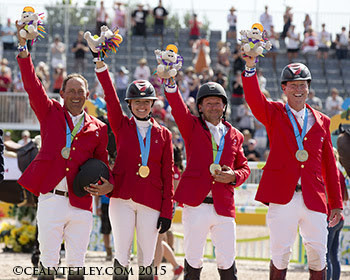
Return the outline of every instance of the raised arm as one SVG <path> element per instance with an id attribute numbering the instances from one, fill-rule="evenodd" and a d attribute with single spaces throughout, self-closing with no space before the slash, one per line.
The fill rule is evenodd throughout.
<path id="1" fill-rule="evenodd" d="M 17 32 L 17 36 L 19 44 L 18 48 L 19 52 L 17 59 L 20 70 L 21 71 L 24 88 L 28 94 L 31 106 L 40 122 L 44 119 L 46 115 L 53 103 L 48 97 L 43 86 L 41 82 L 35 73 L 34 66 L 32 62 L 31 57 L 27 49 L 27 44 L 26 40 L 19 35 L 19 31 L 24 28 L 25 24 L 19 25 L 17 20 L 16 22 Z"/>
<path id="2" fill-rule="evenodd" d="M 99 81 L 104 91 L 106 104 L 107 104 L 107 112 L 109 121 L 113 131 L 115 132 L 119 130 L 121 126 L 124 117 L 118 96 L 115 88 L 113 84 L 106 64 L 102 61 L 96 61 L 96 74 Z"/>

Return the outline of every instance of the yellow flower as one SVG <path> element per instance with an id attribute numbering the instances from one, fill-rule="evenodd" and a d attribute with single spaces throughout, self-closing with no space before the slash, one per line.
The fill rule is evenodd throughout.
<path id="1" fill-rule="evenodd" d="M 28 235 L 24 233 L 19 237 L 18 241 L 21 245 L 25 245 L 26 244 L 30 241 Z"/>
<path id="2" fill-rule="evenodd" d="M 13 228 L 11 231 L 11 237 L 16 238 L 17 232 L 18 234 L 18 229 L 17 228 Z"/>
<path id="3" fill-rule="evenodd" d="M 9 236 L 5 235 L 7 236 L 4 236 L 4 242 L 6 246 L 9 245 L 9 238 L 10 240 Z"/>
<path id="4" fill-rule="evenodd" d="M 16 243 L 13 247 L 13 251 L 16 252 L 21 252 L 21 248 L 22 249 L 20 245 Z"/>

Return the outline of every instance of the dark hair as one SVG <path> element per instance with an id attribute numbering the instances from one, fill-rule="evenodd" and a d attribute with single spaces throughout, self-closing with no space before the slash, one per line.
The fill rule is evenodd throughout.
<path id="1" fill-rule="evenodd" d="M 64 80 L 62 84 L 61 90 L 64 91 L 65 91 L 67 82 L 71 79 L 75 78 L 79 78 L 83 80 L 84 83 L 87 91 L 88 91 L 88 82 L 81 74 L 75 73 L 71 73 L 73 74 L 69 74 Z"/>

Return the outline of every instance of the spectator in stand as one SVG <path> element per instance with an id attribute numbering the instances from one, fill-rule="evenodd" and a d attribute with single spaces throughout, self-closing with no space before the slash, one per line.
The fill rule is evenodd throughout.
<path id="1" fill-rule="evenodd" d="M 305 37 L 302 46 L 302 50 L 303 54 L 307 56 L 307 55 L 312 54 L 316 54 L 318 48 L 318 44 L 316 35 L 313 29 L 310 27 L 305 35 Z"/>
<path id="2" fill-rule="evenodd" d="M 341 32 L 336 38 L 335 42 L 336 48 L 336 55 L 339 60 L 348 58 L 347 57 L 347 55 L 349 43 L 349 37 L 346 31 L 346 27 L 342 27 Z"/>
<path id="3" fill-rule="evenodd" d="M 228 75 L 229 73 L 230 67 L 230 63 L 229 59 L 231 55 L 231 52 L 228 43 L 225 43 L 221 41 L 220 40 L 217 44 L 217 61 L 216 68 L 217 70 L 221 70 L 225 75 Z"/>
<path id="4" fill-rule="evenodd" d="M 41 82 L 46 92 L 48 92 L 50 88 L 51 81 L 50 80 L 50 74 L 48 65 L 45 62 L 41 61 L 40 61 L 37 66 L 35 70 L 36 74 Z"/>
<path id="5" fill-rule="evenodd" d="M 101 26 L 106 25 L 107 25 L 108 17 L 109 17 L 107 12 L 104 6 L 104 2 L 105 1 L 101 0 L 100 5 L 100 7 L 96 9 L 96 34 L 99 35 L 100 35 L 101 30 Z"/>
<path id="6" fill-rule="evenodd" d="M 189 33 L 189 44 L 192 48 L 194 41 L 200 38 L 200 28 L 202 25 L 202 23 L 197 20 L 197 14 L 193 14 L 193 18 L 189 21 L 190 32 Z"/>
<path id="7" fill-rule="evenodd" d="M 331 96 L 328 96 L 325 102 L 325 104 L 326 114 L 330 117 L 341 113 L 342 111 L 343 98 L 340 95 L 339 97 L 339 93 L 338 89 L 334 88 L 332 88 L 331 91 Z"/>
<path id="8" fill-rule="evenodd" d="M 7 20 L 7 25 L 2 27 L 1 30 L 1 40 L 3 43 L 3 50 L 13 50 L 15 49 L 15 45 L 16 39 L 15 40 L 16 28 L 11 24 L 11 20 L 9 17 Z"/>
<path id="9" fill-rule="evenodd" d="M 0 69 L 0 92 L 6 92 L 11 90 L 12 82 L 11 76 L 10 78 L 7 72 L 6 73 L 6 68 L 3 66 L 1 66 Z"/>
<path id="10" fill-rule="evenodd" d="M 237 10 L 233 7 L 231 7 L 230 12 L 227 17 L 227 21 L 229 26 L 229 29 L 227 33 L 227 38 L 228 40 L 233 39 L 232 41 L 236 41 L 237 27 L 237 16 L 234 12 Z"/>
<path id="11" fill-rule="evenodd" d="M 295 25 L 291 25 L 287 33 L 287 39 L 286 43 L 288 59 L 290 64 L 293 60 L 297 59 L 299 50 L 300 48 L 300 34 L 295 32 Z"/>
<path id="12" fill-rule="evenodd" d="M 9 63 L 7 59 L 6 58 L 2 58 L 0 62 L 0 67 L 4 67 L 4 70 L 7 76 L 10 78 L 12 77 L 12 71 L 10 67 L 8 65 Z"/>
<path id="13" fill-rule="evenodd" d="M 154 25 L 154 34 L 156 35 L 160 35 L 163 39 L 164 23 L 166 18 L 168 14 L 168 12 L 162 5 L 162 1 L 160 0 L 158 5 L 153 11 L 153 15 L 155 20 Z"/>
<path id="14" fill-rule="evenodd" d="M 121 66 L 116 74 L 115 82 L 117 90 L 117 94 L 123 109 L 124 113 L 128 113 L 129 112 L 127 104 L 128 103 L 124 100 L 126 96 L 126 90 L 129 84 L 129 75 L 128 77 L 129 72 L 126 68 L 125 66 Z"/>
<path id="15" fill-rule="evenodd" d="M 304 34 L 307 33 L 310 28 L 312 28 L 312 22 L 309 14 L 307 14 L 306 13 L 305 18 L 303 22 L 304 30 Z"/>
<path id="16" fill-rule="evenodd" d="M 193 66 L 188 66 L 190 67 L 186 68 L 185 73 L 186 74 L 184 78 L 186 81 L 188 85 L 189 91 L 189 97 L 197 98 L 196 97 L 196 96 L 198 89 L 200 85 L 200 82 L 198 77 L 195 73 Z M 183 100 L 186 102 L 186 99 Z"/>
<path id="17" fill-rule="evenodd" d="M 118 27 L 119 29 L 119 34 L 123 36 L 127 35 L 126 34 L 126 18 L 127 20 L 126 14 L 123 8 L 122 9 L 123 4 L 121 2 L 117 1 L 115 1 L 114 4 L 113 9 L 114 7 L 114 16 L 112 24 L 112 28 L 114 28 Z"/>
<path id="18" fill-rule="evenodd" d="M 242 60 L 241 51 L 241 46 L 240 44 L 236 44 L 235 49 L 233 53 L 233 65 L 232 69 L 233 73 L 237 73 L 238 71 L 240 72 L 244 71 L 245 67 L 245 63 L 243 59 Z"/>
<path id="19" fill-rule="evenodd" d="M 231 85 L 232 90 L 231 99 L 231 106 L 233 107 L 231 111 L 231 113 L 236 114 L 237 110 L 232 106 L 237 106 L 243 104 L 244 98 L 243 86 L 242 84 L 241 71 L 237 71 L 235 75 L 234 79 L 232 82 L 232 87 Z"/>
<path id="20" fill-rule="evenodd" d="M 133 12 L 131 16 L 132 17 L 133 31 L 133 35 L 146 37 L 146 20 L 147 16 L 149 13 L 149 9 L 145 10 L 144 8 L 143 10 L 143 3 L 142 5 L 141 3 L 137 5 L 138 8 L 134 11 Z"/>
<path id="21" fill-rule="evenodd" d="M 322 25 L 322 30 L 318 35 L 318 49 L 317 58 L 319 59 L 324 58 L 322 59 L 327 59 L 330 46 L 331 46 L 331 35 L 327 30 L 326 32 L 325 26 L 326 26 L 324 22 Z"/>
<path id="22" fill-rule="evenodd" d="M 185 75 L 183 71 L 180 70 L 175 78 L 178 87 L 181 92 L 183 100 L 186 102 L 189 96 L 189 87 L 187 79 L 185 79 Z"/>
<path id="23" fill-rule="evenodd" d="M 279 38 L 280 37 L 279 33 L 275 32 L 274 27 L 272 24 L 270 27 L 270 30 L 267 32 L 270 43 L 271 41 L 272 46 L 270 50 L 270 51 L 267 52 L 266 56 L 271 57 L 272 59 L 272 64 L 275 71 L 276 69 L 276 58 L 278 53 L 279 47 L 280 49 Z"/>
<path id="24" fill-rule="evenodd" d="M 321 99 L 317 97 L 314 89 L 310 89 L 309 93 L 308 98 L 306 101 L 306 104 L 310 105 L 313 108 L 321 112 L 323 107 Z"/>
<path id="25" fill-rule="evenodd" d="M 272 15 L 270 15 L 268 11 L 268 7 L 266 4 L 265 8 L 265 12 L 261 14 L 260 18 L 260 22 L 263 26 L 265 31 L 266 30 L 268 32 L 270 31 L 271 27 L 273 24 L 273 20 Z"/>
<path id="26" fill-rule="evenodd" d="M 327 253 L 326 257 L 327 259 L 327 280 L 339 280 L 341 273 L 341 268 L 338 251 L 339 251 L 339 245 L 340 233 L 344 225 L 344 218 L 343 214 L 341 219 L 337 225 L 333 227 L 328 227 Z M 337 149 L 333 147 L 334 155 L 336 159 L 338 168 L 338 173 L 339 175 L 342 194 L 342 202 L 347 201 L 349 198 L 344 176 L 340 170 L 339 155 Z M 330 207 L 328 203 L 328 214 L 330 211 Z M 328 215 L 328 223 L 329 221 L 329 214 Z"/>
<path id="27" fill-rule="evenodd" d="M 287 33 L 292 23 L 293 19 L 293 15 L 291 11 L 292 7 L 288 6 L 287 5 L 285 12 L 283 16 L 284 26 L 283 25 L 283 30 L 280 37 L 283 39 L 285 39 L 287 35 Z"/>
<path id="28" fill-rule="evenodd" d="M 164 103 L 162 100 L 158 99 L 154 102 L 154 104 L 151 111 L 152 111 L 152 117 L 159 123 L 163 125 L 167 125 L 166 115 L 167 115 L 166 111 L 164 108 Z"/>
<path id="29" fill-rule="evenodd" d="M 267 81 L 266 79 L 263 75 L 263 71 L 260 67 L 259 69 L 258 67 L 257 72 L 258 81 L 261 91 L 265 91 L 266 89 L 266 85 Z"/>
<path id="30" fill-rule="evenodd" d="M 249 130 L 252 135 L 254 135 L 255 127 L 255 118 L 246 101 L 244 99 L 244 103 L 238 107 L 237 112 L 238 123 L 237 125 L 240 131 L 242 131 L 246 129 Z"/>
<path id="31" fill-rule="evenodd" d="M 51 45 L 51 55 L 52 59 L 51 61 L 51 65 L 54 70 L 61 64 L 64 68 L 66 64 L 66 56 L 65 52 L 66 48 L 65 44 L 61 41 L 61 39 L 60 35 L 56 34 L 54 40 L 54 41 Z"/>
<path id="32" fill-rule="evenodd" d="M 221 70 L 217 70 L 216 75 L 213 77 L 213 81 L 219 84 L 226 90 L 228 85 L 228 79 L 226 75 Z"/>
<path id="33" fill-rule="evenodd" d="M 21 138 L 17 143 L 22 146 L 24 146 L 30 142 L 31 140 L 30 136 L 30 132 L 27 130 L 23 130 L 21 134 Z"/>
<path id="34" fill-rule="evenodd" d="M 53 76 L 54 83 L 53 84 L 53 93 L 60 93 L 64 79 L 67 77 L 67 73 L 66 73 L 65 69 L 62 64 L 58 64 L 54 71 Z"/>
<path id="35" fill-rule="evenodd" d="M 163 99 L 162 92 L 162 79 L 157 75 L 151 75 L 150 80 L 149 80 L 153 86 L 156 92 L 156 96 L 161 99 Z M 155 67 L 153 70 L 153 74 L 154 73 L 157 71 Z"/>
<path id="36" fill-rule="evenodd" d="M 252 135 L 250 131 L 246 129 L 242 131 L 243 136 L 244 136 L 242 145 L 244 153 L 246 153 L 248 149 L 248 143 L 251 138 L 252 140 Z"/>
<path id="37" fill-rule="evenodd" d="M 146 58 L 141 58 L 138 62 L 139 65 L 136 68 L 134 74 L 134 78 L 137 80 L 149 80 L 149 79 L 151 76 L 151 74 L 149 66 L 148 67 Z"/>
<path id="38" fill-rule="evenodd" d="M 247 149 L 244 153 L 244 154 L 248 161 L 260 161 L 260 157 L 261 157 L 260 153 L 257 151 L 256 150 L 256 146 L 257 142 L 254 138 L 248 140 L 248 145 Z"/>
<path id="39" fill-rule="evenodd" d="M 213 81 L 214 73 L 212 68 L 204 68 L 199 76 L 200 84 L 203 84 L 208 82 Z"/>
<path id="40" fill-rule="evenodd" d="M 75 60 L 74 67 L 74 71 L 77 73 L 83 74 L 85 70 L 85 53 L 89 51 L 89 49 L 86 42 L 83 37 L 84 33 L 83 31 L 79 31 L 78 34 L 77 40 L 76 43 L 75 41 L 71 50 L 74 54 Z"/>
<path id="41" fill-rule="evenodd" d="M 19 92 L 24 93 L 25 91 L 21 75 L 21 73 L 19 70 L 15 76 L 13 83 L 13 92 Z"/>

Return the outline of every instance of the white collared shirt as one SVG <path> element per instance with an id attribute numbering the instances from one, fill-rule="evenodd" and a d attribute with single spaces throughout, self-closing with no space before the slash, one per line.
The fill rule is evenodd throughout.
<path id="1" fill-rule="evenodd" d="M 304 122 L 305 110 L 306 106 L 304 104 L 304 108 L 302 109 L 298 112 L 292 108 L 290 107 L 291 110 L 298 122 L 301 128 L 303 128 Z M 312 113 L 310 109 L 307 109 L 308 115 L 308 119 L 306 133 L 308 132 L 315 123 L 315 117 Z M 301 184 L 301 176 L 298 180 L 298 184 Z"/>
<path id="2" fill-rule="evenodd" d="M 207 121 L 205 121 L 209 129 L 211 134 L 212 134 L 217 145 L 221 144 L 220 143 L 220 140 L 223 134 L 226 133 L 226 126 L 221 122 L 216 126 L 211 123 Z"/>
<path id="3" fill-rule="evenodd" d="M 68 113 L 72 120 L 74 127 L 79 122 L 80 118 L 83 118 L 83 120 L 80 127 L 77 132 L 78 133 L 80 132 L 84 125 L 84 121 L 85 113 L 84 110 L 82 113 L 76 116 L 73 116 L 69 111 Z M 55 189 L 58 190 L 67 192 L 68 191 L 68 187 L 67 180 L 66 176 L 56 185 Z"/>

